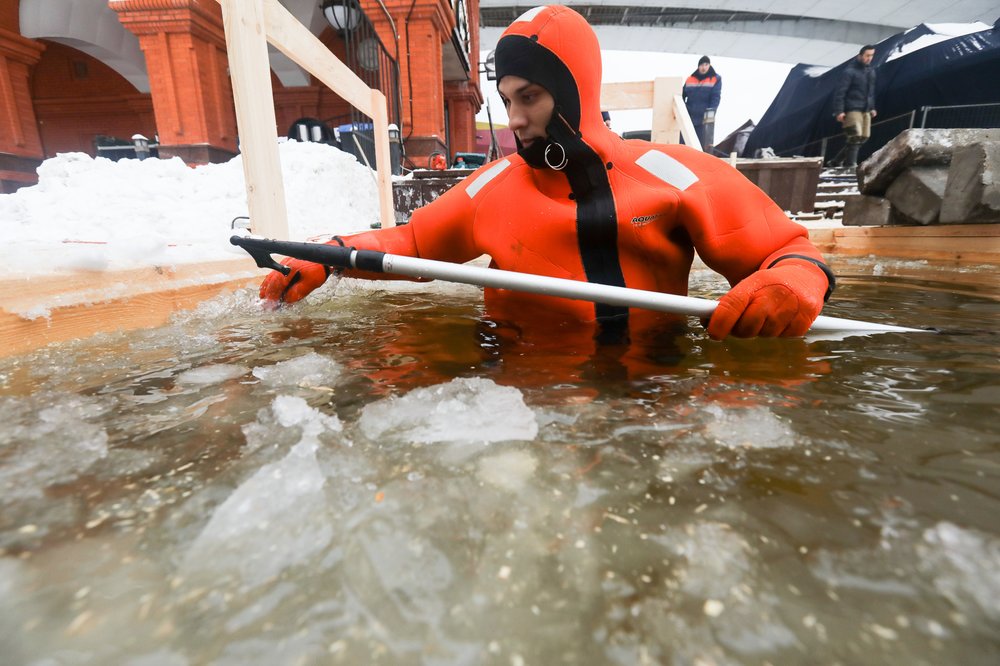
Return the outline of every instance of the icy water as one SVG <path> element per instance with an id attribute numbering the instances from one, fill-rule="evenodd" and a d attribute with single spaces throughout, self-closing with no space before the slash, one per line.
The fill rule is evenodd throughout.
<path id="1" fill-rule="evenodd" d="M 915 271 L 860 260 L 839 266 L 841 285 L 826 314 L 946 329 L 946 334 L 882 335 L 834 340 L 710 341 L 696 323 L 651 349 L 603 348 L 587 355 L 558 336 L 529 343 L 483 319 L 478 292 L 473 288 L 412 286 L 390 292 L 347 282 L 300 307 L 263 314 L 249 291 L 217 300 L 154 331 L 104 336 L 0 361 L 0 658 L 6 666 L 96 664 L 143 666 L 319 664 L 1000 664 L 1000 314 L 994 269 L 983 269 L 970 287 L 966 275 Z M 721 281 L 700 273 L 696 293 L 722 292 Z"/>

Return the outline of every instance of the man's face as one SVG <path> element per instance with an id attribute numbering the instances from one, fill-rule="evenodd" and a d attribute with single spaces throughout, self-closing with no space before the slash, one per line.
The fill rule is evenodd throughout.
<path id="1" fill-rule="evenodd" d="M 508 114 L 508 126 L 513 131 L 525 149 L 537 140 L 544 140 L 547 136 L 547 127 L 551 119 L 555 105 L 553 96 L 544 88 L 523 78 L 512 75 L 501 78 L 498 88 Z"/>
<path id="2" fill-rule="evenodd" d="M 711 66 L 711 64 L 709 63 L 703 63 L 698 65 L 698 69 L 699 73 L 703 74 L 707 73 Z"/>
<path id="3" fill-rule="evenodd" d="M 875 49 L 869 49 L 859 54 L 858 59 L 863 65 L 869 65 L 872 61 L 875 54 Z"/>

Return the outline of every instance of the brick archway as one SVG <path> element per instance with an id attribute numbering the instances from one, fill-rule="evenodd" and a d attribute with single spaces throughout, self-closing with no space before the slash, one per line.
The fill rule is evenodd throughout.
<path id="1" fill-rule="evenodd" d="M 52 157 L 58 153 L 76 151 L 96 156 L 95 138 L 102 135 L 128 141 L 133 134 L 140 133 L 152 139 L 157 131 L 149 93 L 141 93 L 120 74 L 99 60 L 72 46 L 40 39 L 46 49 L 33 71 L 31 91 L 44 158 Z"/>

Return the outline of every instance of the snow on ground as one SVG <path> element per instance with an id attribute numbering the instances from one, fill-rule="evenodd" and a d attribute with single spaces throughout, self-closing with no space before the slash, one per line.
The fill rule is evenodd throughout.
<path id="1" fill-rule="evenodd" d="M 80 153 L 65 153 L 44 161 L 38 170 L 39 183 L 10 194 L 0 194 L 0 224 L 6 243 L 0 245 L 0 271 L 16 276 L 78 270 L 99 271 L 222 260 L 247 255 L 229 243 L 234 218 L 248 215 L 242 161 L 239 155 L 227 163 L 188 167 L 180 158 L 113 161 Z M 368 229 L 379 217 L 377 187 L 373 173 L 349 154 L 323 144 L 283 142 L 279 146 L 291 240 Z"/>

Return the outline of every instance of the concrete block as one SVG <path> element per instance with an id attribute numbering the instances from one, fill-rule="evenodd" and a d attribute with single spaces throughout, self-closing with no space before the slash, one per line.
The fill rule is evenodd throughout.
<path id="1" fill-rule="evenodd" d="M 989 141 L 968 146 L 955 151 L 948 173 L 947 183 L 940 214 L 940 222 L 946 224 L 977 223 L 1000 223 L 1000 141 Z"/>
<path id="2" fill-rule="evenodd" d="M 883 197 L 874 196 L 858 195 L 846 199 L 842 220 L 842 224 L 846 226 L 886 226 L 890 224 L 891 214 L 891 203 Z"/>
<path id="3" fill-rule="evenodd" d="M 938 219 L 949 173 L 947 166 L 914 166 L 908 168 L 899 175 L 887 189 L 885 195 L 895 209 L 918 224 L 934 224 Z"/>
<path id="4" fill-rule="evenodd" d="M 950 164 L 952 153 L 955 148 L 982 142 L 1000 140 L 1000 129 L 915 129 L 905 130 L 859 165 L 857 172 L 859 190 L 865 195 L 883 195 L 891 183 L 906 169 L 912 166 L 942 166 Z"/>

